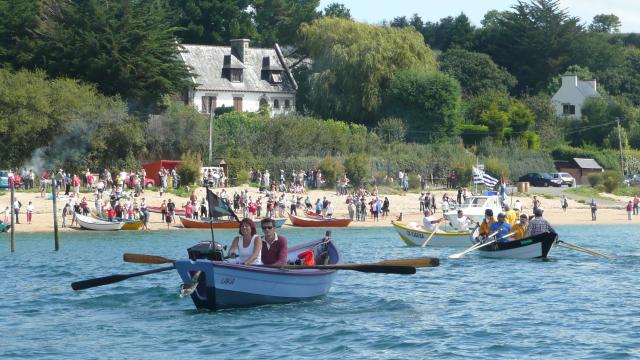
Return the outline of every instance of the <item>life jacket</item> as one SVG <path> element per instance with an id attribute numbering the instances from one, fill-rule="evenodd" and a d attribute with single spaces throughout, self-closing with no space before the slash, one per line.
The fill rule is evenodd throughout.
<path id="1" fill-rule="evenodd" d="M 304 251 L 300 253 L 297 257 L 303 261 L 303 265 L 309 266 L 313 266 L 316 265 L 315 260 L 315 255 L 314 251 L 309 249 Z"/>

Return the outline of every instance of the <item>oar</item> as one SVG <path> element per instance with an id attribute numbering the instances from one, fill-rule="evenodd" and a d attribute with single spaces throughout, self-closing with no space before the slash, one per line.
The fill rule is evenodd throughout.
<path id="1" fill-rule="evenodd" d="M 405 273 L 412 270 L 402 268 L 414 268 L 412 273 L 415 273 L 415 268 L 428 267 L 435 267 L 439 266 L 439 259 L 435 258 L 423 257 L 424 258 L 402 259 L 395 259 L 372 263 L 354 264 L 320 265 L 311 266 L 299 265 L 277 265 L 273 266 L 259 265 L 265 267 L 296 269 L 323 269 L 352 270 L 366 272 L 393 273 Z M 173 263 L 175 260 L 158 256 L 139 254 L 131 254 L 127 253 L 122 256 L 125 262 L 152 264 Z M 395 272 L 398 268 L 400 272 Z"/>
<path id="2" fill-rule="evenodd" d="M 72 283 L 71 286 L 73 290 L 82 290 L 90 288 L 116 283 L 130 278 L 161 272 L 175 269 L 174 265 L 169 267 L 167 267 L 130 274 L 118 274 L 97 278 L 80 281 Z"/>
<path id="3" fill-rule="evenodd" d="M 493 240 L 493 241 L 484 244 L 480 242 L 474 244 L 468 248 L 461 252 L 450 255 L 449 258 L 455 259 L 460 258 L 466 254 L 478 248 L 486 245 L 487 244 L 495 242 L 497 240 Z M 494 236 L 500 231 L 496 231 L 493 233 L 486 237 L 489 238 Z"/>
<path id="4" fill-rule="evenodd" d="M 426 247 L 426 246 L 431 239 L 438 230 L 439 228 L 439 226 L 436 226 L 434 230 L 430 235 L 423 243 L 421 246 L 422 247 Z"/>
<path id="5" fill-rule="evenodd" d="M 569 249 L 586 253 L 593 256 L 599 256 L 607 258 L 612 258 L 612 256 L 586 248 L 570 243 L 560 240 L 558 240 L 557 245 L 565 248 Z"/>

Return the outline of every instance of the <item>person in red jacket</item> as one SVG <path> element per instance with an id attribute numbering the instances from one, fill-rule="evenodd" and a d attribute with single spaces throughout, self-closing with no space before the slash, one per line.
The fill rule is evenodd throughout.
<path id="1" fill-rule="evenodd" d="M 288 257 L 288 251 L 287 238 L 276 233 L 274 220 L 270 218 L 266 218 L 261 221 L 261 225 L 264 236 L 262 238 L 262 246 L 261 259 L 263 264 L 268 265 L 283 265 L 287 263 Z"/>

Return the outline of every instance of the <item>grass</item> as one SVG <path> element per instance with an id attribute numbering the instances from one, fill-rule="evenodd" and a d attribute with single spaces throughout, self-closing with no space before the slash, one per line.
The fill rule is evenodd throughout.
<path id="1" fill-rule="evenodd" d="M 615 190 L 614 189 L 614 194 L 620 196 L 631 196 L 640 195 L 640 187 L 636 186 L 622 186 Z"/>
<path id="2" fill-rule="evenodd" d="M 599 194 L 604 190 L 602 190 L 598 188 L 583 186 L 584 187 L 577 187 L 571 188 L 566 191 L 569 194 L 600 199 L 608 199 L 604 197 Z"/>

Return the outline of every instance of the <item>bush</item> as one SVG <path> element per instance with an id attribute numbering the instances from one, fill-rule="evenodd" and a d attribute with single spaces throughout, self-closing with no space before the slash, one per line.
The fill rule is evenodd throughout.
<path id="1" fill-rule="evenodd" d="M 346 157 L 344 161 L 344 168 L 348 177 L 354 185 L 358 186 L 362 184 L 366 179 L 369 175 L 370 165 L 370 160 L 368 155 L 363 153 L 357 154 L 352 154 Z"/>
<path id="2" fill-rule="evenodd" d="M 591 173 L 593 174 L 589 174 L 587 178 L 588 182 L 591 187 L 595 187 L 599 185 L 603 182 L 603 177 L 601 173 Z"/>
<path id="3" fill-rule="evenodd" d="M 470 145 L 474 144 L 478 142 L 487 137 L 489 133 L 489 129 L 487 125 L 465 124 L 460 124 L 457 128 L 465 144 Z"/>
<path id="4" fill-rule="evenodd" d="M 409 188 L 411 189 L 415 189 L 420 190 L 420 181 L 419 177 L 415 174 L 410 174 L 409 177 Z"/>
<path id="5" fill-rule="evenodd" d="M 245 169 L 241 169 L 237 171 L 236 176 L 236 185 L 239 186 L 245 184 L 246 184 L 249 182 L 248 175 L 248 171 Z"/>
<path id="6" fill-rule="evenodd" d="M 489 174 L 500 180 L 501 176 L 508 178 L 510 174 L 510 170 L 508 164 L 501 160 L 494 157 L 490 157 L 484 161 L 485 165 L 485 171 Z"/>
<path id="7" fill-rule="evenodd" d="M 200 154 L 192 151 L 188 151 L 181 156 L 181 162 L 178 167 L 177 172 L 180 178 L 180 183 L 183 185 L 192 185 L 196 183 L 199 179 L 200 173 L 200 169 L 202 166 L 202 162 Z"/>
<path id="8" fill-rule="evenodd" d="M 606 171 L 602 173 L 603 183 L 604 188 L 607 193 L 613 193 L 622 183 L 622 176 L 620 172 L 614 171 Z"/>
<path id="9" fill-rule="evenodd" d="M 322 174 L 326 182 L 326 186 L 331 186 L 335 185 L 338 178 L 344 174 L 344 168 L 342 164 L 339 159 L 331 156 L 327 156 L 317 165 Z"/>

